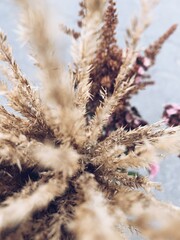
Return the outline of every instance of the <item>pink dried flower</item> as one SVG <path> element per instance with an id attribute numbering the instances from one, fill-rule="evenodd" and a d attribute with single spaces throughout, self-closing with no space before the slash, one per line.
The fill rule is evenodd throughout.
<path id="1" fill-rule="evenodd" d="M 139 84 L 141 82 L 142 78 L 139 76 L 138 75 L 135 79 L 135 84 Z"/>
<path id="2" fill-rule="evenodd" d="M 154 162 L 154 163 L 151 164 L 150 167 L 149 171 L 150 175 L 150 179 L 154 179 L 157 175 L 160 169 L 159 164 Z"/>
<path id="3" fill-rule="evenodd" d="M 139 67 L 138 72 L 139 75 L 143 75 L 145 72 L 143 67 Z"/>
<path id="4" fill-rule="evenodd" d="M 172 106 L 172 107 L 177 110 L 180 110 L 180 105 L 179 105 L 175 103 L 170 105 Z"/>
<path id="5" fill-rule="evenodd" d="M 180 125 L 180 105 L 176 104 L 170 104 L 166 106 L 165 107 L 163 114 L 163 119 L 167 125 L 168 124 L 170 126 L 176 126 Z"/>
<path id="6" fill-rule="evenodd" d="M 174 108 L 170 108 L 169 110 L 168 108 L 166 112 L 168 116 L 170 116 L 177 113 L 178 111 L 178 110 Z"/>
<path id="7" fill-rule="evenodd" d="M 143 60 L 143 65 L 147 68 L 151 66 L 151 60 L 149 58 L 145 57 Z"/>

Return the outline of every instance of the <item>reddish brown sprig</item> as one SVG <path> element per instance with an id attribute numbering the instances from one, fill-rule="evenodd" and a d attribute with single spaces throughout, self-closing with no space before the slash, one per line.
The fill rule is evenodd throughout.
<path id="1" fill-rule="evenodd" d="M 153 65 L 155 62 L 155 60 L 157 55 L 161 49 L 166 40 L 174 33 L 177 28 L 178 25 L 176 24 L 174 24 L 157 40 L 146 49 L 145 52 L 146 58 L 147 56 L 150 60 L 151 59 Z"/>
<path id="2" fill-rule="evenodd" d="M 101 38 L 101 42 L 95 59 L 94 60 L 93 65 L 94 67 L 91 73 L 92 85 L 91 93 L 93 98 L 90 101 L 87 107 L 88 114 L 93 114 L 96 108 L 99 104 L 102 99 L 100 95 L 100 91 L 102 87 L 106 89 L 108 94 L 112 94 L 113 90 L 113 86 L 116 78 L 120 69 L 122 61 L 122 50 L 118 47 L 116 37 L 115 38 L 116 33 L 116 29 L 118 21 L 116 10 L 116 4 L 113 0 L 109 0 L 107 9 L 105 13 L 104 20 L 104 24 L 102 28 Z"/>
<path id="3" fill-rule="evenodd" d="M 82 20 L 85 16 L 86 14 L 86 10 L 85 1 L 83 0 L 79 3 L 80 8 L 79 12 L 79 16 L 80 18 L 77 23 L 80 28 L 82 27 Z"/>
<path id="4" fill-rule="evenodd" d="M 74 39 L 78 39 L 80 35 L 81 34 L 73 29 L 69 28 L 63 24 L 61 24 L 60 27 L 61 30 L 66 34 L 73 37 Z"/>

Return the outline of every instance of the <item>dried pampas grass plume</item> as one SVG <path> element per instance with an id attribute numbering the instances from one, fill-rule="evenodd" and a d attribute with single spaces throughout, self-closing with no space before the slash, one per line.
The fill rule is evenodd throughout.
<path id="1" fill-rule="evenodd" d="M 71 52 L 73 63 L 67 67 L 63 55 L 63 43 L 61 32 L 59 42 L 57 34 L 58 24 L 52 21 L 53 17 L 49 14 L 47 1 L 14 0 L 20 10 L 20 35 L 34 59 L 43 87 L 35 90 L 29 81 L 23 74 L 13 56 L 12 50 L 4 33 L 0 31 L 0 70 L 10 85 L 2 82 L 0 86 L 0 93 L 5 95 L 11 107 L 15 110 L 14 115 L 3 106 L 0 107 L 0 239 L 71 240 L 119 239 L 123 240 L 128 239 L 128 229 L 134 229 L 148 239 L 168 239 L 179 240 L 179 234 L 176 230 L 180 221 L 180 208 L 156 200 L 152 193 L 152 189 L 160 190 L 160 184 L 150 180 L 148 172 L 152 165 L 159 162 L 166 156 L 180 153 L 180 127 L 167 127 L 161 122 L 149 125 L 141 117 L 137 110 L 131 107 L 129 100 L 131 96 L 149 84 L 142 81 L 146 77 L 143 71 L 147 71 L 154 63 L 157 54 L 165 41 L 175 30 L 176 24 L 157 41 L 144 51 L 142 57 L 138 48 L 138 43 L 141 35 L 150 24 L 149 15 L 156 1 L 142 0 L 141 18 L 135 17 L 131 26 L 127 31 L 127 46 L 124 50 L 118 46 L 116 38 L 116 29 L 117 23 L 116 4 L 114 0 L 85 0 L 80 3 L 80 20 L 78 21 L 79 31 L 74 30 L 61 24 L 59 28 L 72 37 Z M 141 168 L 147 170 L 147 174 L 142 175 L 138 172 Z"/>

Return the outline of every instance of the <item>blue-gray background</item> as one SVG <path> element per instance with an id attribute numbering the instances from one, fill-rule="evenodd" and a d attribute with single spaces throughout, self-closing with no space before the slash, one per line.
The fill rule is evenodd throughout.
<path id="1" fill-rule="evenodd" d="M 158 121 L 161 117 L 163 106 L 167 103 L 180 103 L 180 54 L 180 27 L 171 38 L 166 43 L 157 60 L 157 63 L 151 71 L 153 80 L 156 80 L 156 85 L 148 88 L 132 99 L 132 103 L 137 106 L 143 117 L 152 123 Z M 13 48 L 15 57 L 24 72 L 33 83 L 36 84 L 36 77 L 35 70 L 32 65 L 27 56 L 27 50 L 23 48 L 19 42 L 16 32 L 17 24 L 17 10 L 10 0 L 0 0 L 0 27 L 8 34 L 8 39 Z M 141 42 L 141 47 L 145 47 L 160 36 L 164 32 L 174 23 L 180 23 L 180 0 L 161 0 L 154 12 L 153 24 L 144 35 Z M 176 204 L 180 207 L 180 186 L 179 182 L 180 178 L 180 163 L 178 158 L 174 157 L 171 157 L 161 163 L 161 170 L 156 180 L 162 182 L 165 190 L 161 193 L 157 193 L 157 197 Z M 118 40 L 120 45 L 124 47 L 124 42 L 125 30 L 129 23 L 132 16 L 138 13 L 139 1 L 137 0 L 117 0 L 118 11 L 119 15 L 119 25 L 117 31 Z M 49 4 L 54 8 L 58 16 L 58 21 L 62 21 L 73 28 L 77 19 L 78 4 L 79 0 L 48 0 Z"/>

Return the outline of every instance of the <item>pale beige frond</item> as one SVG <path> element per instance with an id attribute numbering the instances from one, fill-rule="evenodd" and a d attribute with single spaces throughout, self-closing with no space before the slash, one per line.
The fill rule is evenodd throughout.
<path id="1" fill-rule="evenodd" d="M 127 131 L 122 127 L 123 128 L 119 128 L 115 131 L 111 132 L 109 136 L 102 142 L 100 142 L 96 145 L 95 150 L 93 153 L 94 156 L 96 156 L 101 152 L 105 150 L 107 153 L 107 151 L 111 151 L 113 146 L 114 146 L 114 143 L 116 143 L 116 145 L 126 145 L 126 147 L 132 147 L 136 145 L 137 144 L 142 143 L 143 139 L 147 139 L 149 141 L 153 138 L 155 138 L 163 135 L 163 131 L 165 127 L 166 126 L 162 125 L 162 121 L 151 125 L 148 125 L 134 129 L 134 130 Z"/>
<path id="2" fill-rule="evenodd" d="M 78 161 L 80 157 L 79 156 L 77 152 L 71 148 L 67 146 L 62 146 L 59 148 L 54 148 L 53 146 L 47 145 L 42 145 L 40 146 L 35 148 L 33 152 L 34 152 L 34 156 L 37 161 L 39 165 L 45 168 L 54 170 L 56 172 L 62 172 L 64 178 L 68 177 L 66 176 L 70 177 L 75 174 L 75 173 L 78 169 Z"/>
<path id="3" fill-rule="evenodd" d="M 11 84 L 15 87 L 10 92 L 6 91 L 6 95 L 10 102 L 10 106 L 20 113 L 26 117 L 30 119 L 35 119 L 39 116 L 39 121 L 43 121 L 44 120 L 42 108 L 40 99 L 37 93 L 31 88 L 30 84 L 27 79 L 23 75 L 19 67 L 13 57 L 11 48 L 7 42 L 7 38 L 5 34 L 1 31 L 0 34 L 0 60 L 4 62 L 9 67 L 5 69 L 5 67 L 1 66 L 0 70 L 7 79 L 11 81 Z"/>
<path id="4" fill-rule="evenodd" d="M 151 13 L 153 9 L 157 4 L 160 1 L 158 0 L 151 0 L 153 1 L 145 0 L 140 0 L 141 10 L 140 8 L 140 13 L 138 16 L 134 16 L 131 21 L 131 25 L 127 28 L 126 32 L 127 36 L 126 39 L 126 43 L 127 47 L 131 47 L 135 51 L 140 40 L 142 35 L 146 29 L 150 26 L 151 22 Z"/>
<path id="5" fill-rule="evenodd" d="M 34 52 L 37 56 L 38 60 L 41 64 L 40 73 L 41 71 L 41 77 L 44 86 L 43 91 L 44 100 L 46 104 L 51 106 L 52 108 L 56 109 L 57 116 L 55 117 L 56 121 L 53 122 L 54 117 L 50 118 L 49 114 L 53 114 L 51 110 L 45 111 L 46 115 L 45 117 L 48 124 L 57 125 L 54 133 L 59 140 L 63 139 L 64 143 L 71 139 L 80 145 L 83 137 L 80 136 L 80 130 L 85 123 L 85 119 L 80 119 L 80 112 L 74 105 L 74 93 L 71 84 L 70 76 L 68 72 L 66 72 L 63 61 L 58 54 L 58 49 L 56 45 L 56 33 L 59 31 L 53 31 L 55 24 L 52 24 L 50 20 L 52 16 L 47 17 L 47 10 L 48 6 L 46 5 L 45 1 L 36 1 L 30 2 L 26 0 L 24 1 L 19 0 L 18 2 L 22 8 L 21 17 L 21 24 L 23 36 L 30 45 Z M 61 41 L 61 51 L 63 48 L 63 44 Z M 57 123 L 57 118 L 59 120 Z"/>
<path id="6" fill-rule="evenodd" d="M 105 6 L 106 0 L 99 0 L 93 1 L 89 0 L 85 0 L 84 2 L 86 10 L 86 14 L 83 19 L 81 31 L 80 36 L 77 40 L 73 40 L 72 45 L 71 51 L 74 62 L 75 68 L 75 87 L 77 88 L 75 98 L 76 103 L 82 111 L 82 118 L 85 114 L 84 105 L 85 107 L 90 97 L 90 93 L 91 84 L 90 73 L 91 65 L 96 56 L 96 52 L 98 49 L 100 38 L 100 32 L 101 26 L 103 22 L 103 14 L 105 10 Z M 81 101 L 79 102 L 79 98 Z"/>
<path id="7" fill-rule="evenodd" d="M 150 195 L 148 196 L 141 192 L 129 191 L 124 191 L 116 196 L 117 206 L 121 208 L 129 217 L 130 215 L 129 224 L 140 230 L 141 234 L 149 239 L 169 239 L 178 240 L 180 236 L 179 231 L 177 231 L 177 225 L 179 228 L 180 214 L 180 209 L 170 204 L 165 203 L 155 199 L 154 197 Z"/>
<path id="8" fill-rule="evenodd" d="M 125 235 L 123 234 L 115 228 L 115 219 L 108 208 L 108 204 L 105 199 L 102 193 L 97 189 L 96 184 L 93 179 L 87 180 L 81 178 L 80 186 L 84 194 L 84 200 L 82 204 L 76 209 L 74 221 L 70 224 L 70 228 L 75 232 L 77 238 L 81 240 L 95 240 L 102 239 L 107 240 L 111 239 L 124 240 L 126 239 Z"/>
<path id="9" fill-rule="evenodd" d="M 6 165 L 17 165 L 20 170 L 22 170 L 22 165 L 26 165 L 26 167 L 32 167 L 37 165 L 37 163 L 32 154 L 33 149 L 39 145 L 39 143 L 34 140 L 32 141 L 28 141 L 28 140 L 25 136 L 25 135 L 20 134 L 16 134 L 16 133 L 12 131 L 12 133 L 7 132 L 5 133 L 0 133 L 0 163 Z"/>
<path id="10" fill-rule="evenodd" d="M 124 59 L 118 75 L 115 81 L 115 84 L 113 93 L 109 98 L 107 95 L 103 96 L 103 102 L 96 110 L 95 115 L 88 126 L 89 136 L 88 142 L 85 144 L 96 144 L 99 137 L 101 133 L 103 128 L 108 122 L 110 116 L 116 108 L 131 90 L 135 88 L 134 81 L 134 77 L 130 78 L 129 79 L 129 74 L 135 62 L 135 61 L 137 54 L 132 50 L 130 49 L 125 52 L 124 53 Z"/>
<path id="11" fill-rule="evenodd" d="M 80 33 L 64 27 L 64 31 L 74 36 L 72 49 L 73 63 L 66 65 L 63 39 L 59 29 L 59 23 L 55 23 L 46 0 L 13 0 L 20 8 L 20 34 L 25 43 L 30 47 L 30 52 L 35 58 L 42 84 L 41 88 L 34 88 L 22 73 L 13 56 L 11 48 L 7 42 L 6 35 L 0 31 L 0 69 L 4 76 L 9 82 L 6 87 L 0 83 L 0 94 L 6 94 L 13 110 L 20 112 L 15 115 L 6 107 L 0 106 L 0 239 L 7 240 L 17 239 L 52 240 L 67 240 L 71 239 L 90 240 L 129 239 L 126 235 L 128 228 L 138 230 L 146 239 L 159 240 L 180 240 L 178 228 L 180 224 L 180 208 L 156 200 L 152 194 L 152 190 L 161 190 L 161 184 L 151 181 L 158 169 L 157 163 L 166 156 L 173 154 L 180 155 L 180 127 L 168 127 L 162 122 L 150 125 L 142 120 L 138 112 L 130 105 L 129 96 L 146 85 L 145 81 L 139 86 L 135 76 L 142 75 L 142 69 L 147 70 L 150 65 L 154 64 L 155 57 L 165 40 L 173 33 L 177 26 L 173 25 L 161 38 L 152 45 L 139 57 L 137 49 L 141 35 L 150 23 L 149 16 L 150 11 L 155 5 L 156 0 L 141 0 L 142 8 L 140 17 L 135 17 L 128 32 L 129 36 L 128 47 L 124 50 L 118 47 L 116 36 L 116 26 L 118 21 L 115 0 L 82 0 L 80 4 L 79 20 Z M 179 105 L 173 105 L 169 114 L 179 114 Z M 141 124 L 148 124 L 143 127 L 136 127 Z"/>
<path id="12" fill-rule="evenodd" d="M 10 199 L 5 201 L 7 202 L 3 205 L 5 206 L 0 206 L 0 231 L 3 232 L 3 230 L 7 229 L 11 229 L 15 227 L 20 224 L 31 216 L 36 210 L 45 208 L 54 198 L 65 190 L 65 183 L 64 185 L 59 181 L 55 179 L 52 179 L 47 183 L 38 187 L 30 196 L 22 197 L 20 197 L 16 199 Z"/>

